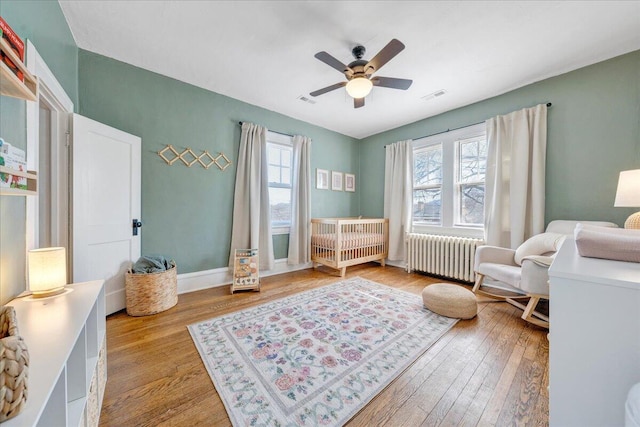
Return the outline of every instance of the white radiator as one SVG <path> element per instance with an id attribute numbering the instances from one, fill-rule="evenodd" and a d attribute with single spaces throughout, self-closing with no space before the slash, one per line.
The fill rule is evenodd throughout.
<path id="1" fill-rule="evenodd" d="M 407 251 L 407 272 L 415 270 L 459 280 L 471 282 L 475 281 L 475 275 L 473 270 L 476 248 L 484 243 L 482 239 L 426 234 L 408 233 L 406 237 Z"/>

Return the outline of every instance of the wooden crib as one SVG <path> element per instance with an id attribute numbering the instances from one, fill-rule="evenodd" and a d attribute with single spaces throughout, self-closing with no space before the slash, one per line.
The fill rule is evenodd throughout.
<path id="1" fill-rule="evenodd" d="M 311 238 L 311 259 L 315 268 L 320 264 L 340 270 L 341 278 L 345 275 L 346 267 L 371 261 L 380 260 L 383 267 L 388 253 L 388 219 L 333 218 L 316 218 L 311 220 L 312 229 Z"/>

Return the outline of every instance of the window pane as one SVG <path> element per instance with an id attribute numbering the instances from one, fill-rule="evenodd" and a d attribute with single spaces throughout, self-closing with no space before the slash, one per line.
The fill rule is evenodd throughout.
<path id="1" fill-rule="evenodd" d="M 482 225 L 484 222 L 484 198 L 485 188 L 484 184 L 466 185 L 464 184 L 460 186 L 460 221 L 464 224 L 473 224 Z"/>
<path id="2" fill-rule="evenodd" d="M 433 189 L 426 189 L 414 190 L 413 195 L 413 220 L 417 222 L 425 222 L 429 224 L 441 224 L 441 188 L 435 188 Z"/>
<path id="3" fill-rule="evenodd" d="M 268 155 L 268 163 L 271 165 L 279 165 L 280 163 L 280 150 L 276 147 L 270 144 L 267 145 Z"/>
<path id="4" fill-rule="evenodd" d="M 485 140 L 468 140 L 459 142 L 459 183 L 470 182 L 484 181 L 486 168 L 487 144 Z"/>
<path id="5" fill-rule="evenodd" d="M 442 184 L 442 150 L 440 145 L 436 145 L 426 149 L 418 151 L 414 153 L 414 186 L 438 184 Z"/>
<path id="6" fill-rule="evenodd" d="M 288 149 L 283 149 L 281 150 L 282 160 L 282 166 L 290 167 L 291 163 L 292 151 Z"/>
<path id="7" fill-rule="evenodd" d="M 270 183 L 279 183 L 281 182 L 280 173 L 280 168 L 277 166 L 269 166 L 268 169 L 268 179 Z"/>
<path id="8" fill-rule="evenodd" d="M 271 212 L 271 219 L 272 225 L 278 225 L 289 224 L 291 220 L 291 189 L 283 188 L 275 188 L 269 187 L 269 193 Z"/>
<path id="9" fill-rule="evenodd" d="M 282 184 L 292 185 L 291 184 L 291 169 L 287 167 L 282 167 L 281 170 L 281 180 Z"/>

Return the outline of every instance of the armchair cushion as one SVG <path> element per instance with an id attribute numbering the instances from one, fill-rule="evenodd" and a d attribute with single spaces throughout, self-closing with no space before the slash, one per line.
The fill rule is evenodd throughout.
<path id="1" fill-rule="evenodd" d="M 514 257 L 515 264 L 522 265 L 523 258 L 534 255 L 541 255 L 555 253 L 559 248 L 566 237 L 564 234 L 550 232 L 546 232 L 533 236 L 527 240 L 516 249 Z"/>
<path id="2" fill-rule="evenodd" d="M 481 264 L 477 267 L 476 272 L 495 280 L 516 288 L 520 288 L 522 268 L 516 265 L 508 265 L 497 263 L 490 263 L 486 262 Z"/>

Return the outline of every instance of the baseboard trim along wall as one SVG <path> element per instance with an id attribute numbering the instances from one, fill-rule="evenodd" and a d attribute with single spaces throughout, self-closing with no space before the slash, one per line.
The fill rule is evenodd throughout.
<path id="1" fill-rule="evenodd" d="M 182 294 L 222 286 L 229 286 L 232 281 L 232 273 L 227 267 L 188 273 L 178 274 L 177 279 L 178 294 Z M 272 270 L 259 272 L 261 277 L 265 277 L 312 268 L 313 266 L 311 262 L 292 266 L 287 264 L 287 259 L 279 259 L 275 261 L 275 268 Z M 125 290 L 121 289 L 106 295 L 106 310 L 108 314 L 118 311 L 125 307 Z M 387 260 L 385 264 L 406 269 L 406 263 L 402 261 L 391 261 Z M 492 283 L 487 283 L 487 285 L 500 288 L 500 286 Z"/>
<path id="2" fill-rule="evenodd" d="M 232 273 L 228 267 L 189 273 L 179 274 L 177 276 L 178 294 L 187 293 L 210 288 L 230 285 L 232 281 Z M 312 262 L 292 266 L 287 264 L 287 259 L 276 259 L 274 269 L 260 272 L 260 277 L 265 277 L 295 271 L 312 268 Z"/>

